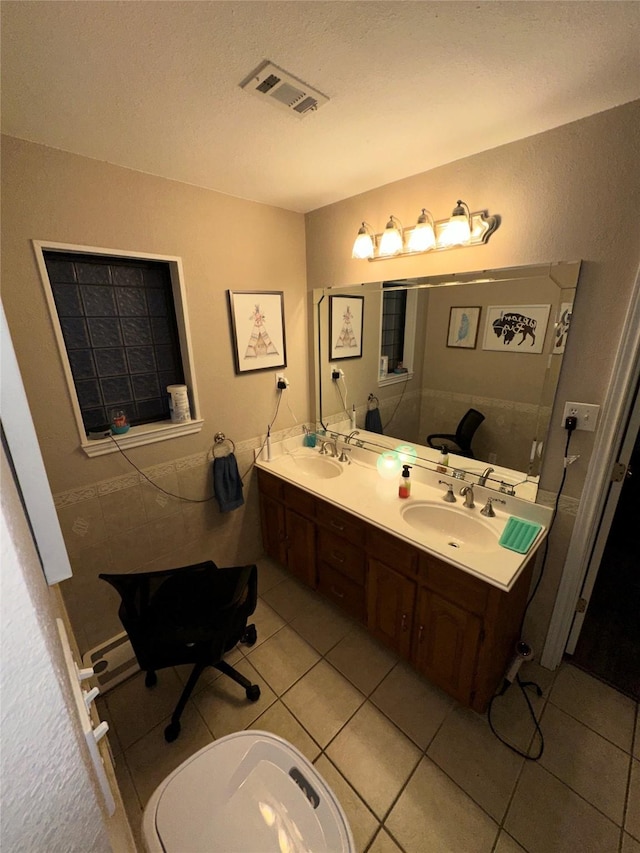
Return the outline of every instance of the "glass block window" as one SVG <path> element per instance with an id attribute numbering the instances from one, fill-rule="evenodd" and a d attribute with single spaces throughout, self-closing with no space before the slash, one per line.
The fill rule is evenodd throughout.
<path id="1" fill-rule="evenodd" d="M 405 327 L 407 304 L 407 289 L 390 290 L 383 292 L 381 343 L 381 356 L 388 356 L 388 372 L 391 373 L 403 360 L 405 340 Z M 383 282 L 383 288 L 392 287 L 396 282 Z"/>
<path id="2" fill-rule="evenodd" d="M 170 419 L 166 385 L 185 383 L 169 266 L 166 262 L 44 250 L 43 254 L 74 382 L 85 430 L 98 429 L 109 424 L 113 410 L 123 410 L 132 426 Z"/>

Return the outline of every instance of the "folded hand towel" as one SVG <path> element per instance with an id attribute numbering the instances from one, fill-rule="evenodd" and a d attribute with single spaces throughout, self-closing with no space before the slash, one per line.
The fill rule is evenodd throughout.
<path id="1" fill-rule="evenodd" d="M 367 411 L 365 418 L 365 428 L 367 431 L 376 433 L 383 434 L 383 430 L 379 408 L 374 408 L 374 409 Z"/>
<path id="2" fill-rule="evenodd" d="M 244 500 L 242 492 L 243 485 L 240 478 L 236 459 L 234 453 L 230 453 L 226 456 L 214 458 L 213 477 L 214 492 L 221 512 L 228 512 L 238 508 L 244 504 Z"/>

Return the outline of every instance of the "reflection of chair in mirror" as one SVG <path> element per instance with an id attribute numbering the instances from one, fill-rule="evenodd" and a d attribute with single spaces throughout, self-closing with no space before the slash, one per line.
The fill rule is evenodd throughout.
<path id="1" fill-rule="evenodd" d="M 222 659 L 239 641 L 252 646 L 256 640 L 255 624 L 247 625 L 247 619 L 255 610 L 257 599 L 257 569 L 255 565 L 219 569 L 211 560 L 201 563 L 171 570 L 124 574 L 100 574 L 100 578 L 111 584 L 122 597 L 119 617 L 129 637 L 140 668 L 146 672 L 145 685 L 152 688 L 157 682 L 155 670 L 185 664 L 194 664 L 191 673 L 165 732 L 165 738 L 169 743 L 178 737 L 180 730 L 180 717 L 201 674 L 207 666 L 213 666 L 243 687 L 249 700 L 256 701 L 260 695 L 260 689 Z"/>
<path id="2" fill-rule="evenodd" d="M 474 454 L 471 448 L 471 442 L 476 431 L 485 418 L 483 414 L 471 407 L 466 413 L 459 422 L 455 434 L 432 434 L 427 437 L 427 443 L 430 447 L 437 448 L 446 446 L 448 451 L 470 458 L 475 458 Z"/>

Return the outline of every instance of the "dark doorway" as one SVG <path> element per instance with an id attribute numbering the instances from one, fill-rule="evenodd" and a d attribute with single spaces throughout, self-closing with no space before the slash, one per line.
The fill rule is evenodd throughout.
<path id="1" fill-rule="evenodd" d="M 640 453 L 640 435 L 639 431 L 631 457 L 629 471 L 623 485 L 584 622 L 572 661 L 573 663 L 638 701 L 640 697 Z"/>

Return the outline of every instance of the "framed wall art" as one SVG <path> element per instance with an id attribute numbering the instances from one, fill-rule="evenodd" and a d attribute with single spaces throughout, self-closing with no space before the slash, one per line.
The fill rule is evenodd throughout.
<path id="1" fill-rule="evenodd" d="M 566 343 L 566 339 L 569 331 L 573 307 L 573 303 L 569 302 L 563 302 L 560 306 L 558 319 L 555 328 L 554 343 L 552 352 L 555 354 L 560 354 L 564 353 Z"/>
<path id="2" fill-rule="evenodd" d="M 550 305 L 521 305 L 517 306 L 488 306 L 487 311 L 483 345 L 483 350 L 535 353 L 541 353 L 543 349 L 550 310 Z"/>
<path id="3" fill-rule="evenodd" d="M 475 349 L 477 341 L 478 330 L 481 307 L 475 306 L 470 307 L 451 307 L 447 340 L 447 347 L 451 347 Z"/>
<path id="4" fill-rule="evenodd" d="M 330 360 L 334 361 L 351 358 L 362 358 L 363 332 L 363 318 L 364 296 L 330 296 L 329 309 L 329 320 L 330 340 L 329 344 Z"/>
<path id="5" fill-rule="evenodd" d="M 236 374 L 287 366 L 286 353 L 284 311 L 284 296 L 282 291 L 229 291 L 228 296 L 233 348 Z"/>

